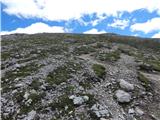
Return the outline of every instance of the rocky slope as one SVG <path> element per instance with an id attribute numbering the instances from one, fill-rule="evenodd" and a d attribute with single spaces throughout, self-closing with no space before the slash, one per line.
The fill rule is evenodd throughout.
<path id="1" fill-rule="evenodd" d="M 46 34 L 25 35 L 27 34 L 18 34 L 2 36 L 1 63 L 1 116 L 3 120 L 160 120 L 160 44 L 158 39 L 146 39 L 131 37 L 120 36 L 115 34 L 89 35 L 57 34 Z"/>

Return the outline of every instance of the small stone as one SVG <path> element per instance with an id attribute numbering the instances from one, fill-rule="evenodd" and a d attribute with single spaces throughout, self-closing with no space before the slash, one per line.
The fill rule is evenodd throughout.
<path id="1" fill-rule="evenodd" d="M 128 93 L 122 90 L 117 90 L 115 93 L 115 95 L 117 99 L 117 101 L 122 103 L 126 103 L 130 102 L 131 98 L 131 95 Z"/>
<path id="2" fill-rule="evenodd" d="M 68 106 L 65 106 L 65 110 L 69 109 L 68 108 Z"/>
<path id="3" fill-rule="evenodd" d="M 29 92 L 32 94 L 37 94 L 36 90 L 33 89 Z"/>
<path id="4" fill-rule="evenodd" d="M 81 105 L 84 101 L 82 97 L 76 97 L 73 99 L 73 103 L 76 105 Z"/>
<path id="5" fill-rule="evenodd" d="M 26 106 L 30 106 L 31 102 L 32 104 L 32 99 L 28 99 L 25 103 Z"/>
<path id="6" fill-rule="evenodd" d="M 26 91 L 23 97 L 27 100 L 29 96 L 29 93 Z"/>
<path id="7" fill-rule="evenodd" d="M 20 68 L 20 64 L 15 64 L 15 68 Z"/>
<path id="8" fill-rule="evenodd" d="M 23 119 L 25 120 L 33 120 L 34 119 L 36 115 L 36 111 L 32 110 L 32 111 L 28 113 L 28 116 Z"/>
<path id="9" fill-rule="evenodd" d="M 39 51 L 38 49 L 37 53 L 41 53 L 40 49 Z"/>
<path id="10" fill-rule="evenodd" d="M 135 112 L 133 108 L 132 108 L 128 110 L 129 115 L 130 114 L 134 114 Z"/>
<path id="11" fill-rule="evenodd" d="M 83 96 L 84 101 L 88 101 L 89 99 L 89 97 L 87 96 Z"/>
<path id="12" fill-rule="evenodd" d="M 135 111 L 138 116 L 142 116 L 144 113 L 138 106 L 137 108 L 136 106 Z"/>
<path id="13" fill-rule="evenodd" d="M 12 94 L 16 93 L 18 91 L 16 89 L 12 91 Z"/>
<path id="14" fill-rule="evenodd" d="M 79 90 L 82 91 L 85 89 L 81 86 L 79 86 Z"/>
<path id="15" fill-rule="evenodd" d="M 125 90 L 130 91 L 134 90 L 134 85 L 129 83 L 126 81 L 122 79 L 120 79 L 119 84 L 121 88 Z"/>
<path id="16" fill-rule="evenodd" d="M 68 98 L 71 99 L 72 99 L 74 104 L 76 105 L 80 105 L 89 100 L 89 97 L 87 96 L 78 96 L 78 97 L 74 95 L 72 95 Z"/>
<path id="17" fill-rule="evenodd" d="M 23 87 L 23 84 L 19 83 L 20 84 L 16 84 L 15 87 L 18 88 Z"/>
<path id="18" fill-rule="evenodd" d="M 99 118 L 106 118 L 110 117 L 110 113 L 107 108 L 106 106 L 103 106 L 99 104 L 94 104 L 91 108 L 92 112 Z"/>
<path id="19" fill-rule="evenodd" d="M 19 78 L 17 78 L 13 81 L 19 81 Z"/>
<path id="20" fill-rule="evenodd" d="M 74 99 L 75 95 L 72 95 L 68 98 L 70 99 Z"/>
<path id="21" fill-rule="evenodd" d="M 21 56 L 17 54 L 16 53 L 15 57 L 18 58 Z"/>

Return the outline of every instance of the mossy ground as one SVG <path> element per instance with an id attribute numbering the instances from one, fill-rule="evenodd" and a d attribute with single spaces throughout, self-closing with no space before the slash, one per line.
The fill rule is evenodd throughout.
<path id="1" fill-rule="evenodd" d="M 106 73 L 106 69 L 103 65 L 97 64 L 93 64 L 92 68 L 96 75 L 101 78 L 104 78 Z"/>
<path id="2" fill-rule="evenodd" d="M 50 106 L 52 110 L 54 110 L 59 109 L 57 110 L 62 111 L 61 115 L 64 115 L 62 116 L 67 115 L 69 115 L 67 114 L 71 111 L 74 111 L 75 109 L 75 107 L 71 99 L 70 100 L 67 94 L 64 94 L 60 96 L 56 99 L 58 100 L 54 100 L 49 106 Z M 57 116 L 58 119 L 60 116 Z"/>
<path id="3" fill-rule="evenodd" d="M 38 64 L 34 63 L 29 63 L 31 64 L 27 64 L 26 66 L 23 66 L 19 68 L 12 71 L 7 71 L 5 75 L 4 76 L 3 78 L 2 76 L 2 82 L 3 80 L 2 87 L 3 88 L 2 92 L 8 91 L 10 89 L 9 86 L 16 81 L 13 81 L 17 78 L 23 78 L 32 74 L 38 71 L 38 69 L 42 66 L 38 66 Z M 11 87 L 14 89 L 14 86 Z"/>
<path id="4" fill-rule="evenodd" d="M 120 51 L 113 51 L 115 52 L 105 53 L 99 53 L 98 55 L 98 59 L 102 61 L 106 61 L 113 62 L 118 60 L 119 58 L 120 60 Z"/>
<path id="5" fill-rule="evenodd" d="M 51 84 L 55 84 L 58 85 L 62 83 L 63 82 L 68 82 L 66 81 L 73 76 L 70 75 L 74 73 L 74 74 L 79 70 L 81 69 L 81 66 L 78 64 L 73 63 L 75 62 L 69 62 L 64 65 L 59 67 L 53 71 L 48 74 L 47 78 L 47 82 Z"/>
<path id="6" fill-rule="evenodd" d="M 90 46 L 82 46 L 75 48 L 75 49 L 74 53 L 78 55 L 84 54 L 88 54 L 96 51 L 96 49 Z"/>
<path id="7" fill-rule="evenodd" d="M 140 72 L 138 72 L 138 80 L 141 81 L 143 86 L 148 90 L 149 88 L 150 83 L 148 78 L 147 78 Z"/>

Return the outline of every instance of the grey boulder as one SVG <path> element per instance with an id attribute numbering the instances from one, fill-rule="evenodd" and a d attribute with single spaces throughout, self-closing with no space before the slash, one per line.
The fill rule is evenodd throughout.
<path id="1" fill-rule="evenodd" d="M 115 97 L 116 97 L 118 102 L 123 103 L 127 103 L 131 101 L 131 95 L 128 93 L 122 90 L 117 90 L 115 93 Z"/>
<path id="2" fill-rule="evenodd" d="M 121 88 L 127 91 L 131 91 L 134 90 L 134 85 L 129 83 L 129 82 L 126 81 L 122 79 L 120 79 L 119 84 Z"/>

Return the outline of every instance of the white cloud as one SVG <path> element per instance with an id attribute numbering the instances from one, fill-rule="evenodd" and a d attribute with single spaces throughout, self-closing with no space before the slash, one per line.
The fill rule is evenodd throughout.
<path id="1" fill-rule="evenodd" d="M 158 33 L 156 33 L 156 34 L 151 37 L 153 38 L 160 38 L 160 32 Z"/>
<path id="2" fill-rule="evenodd" d="M 122 12 L 126 11 L 127 12 L 132 12 L 139 9 L 146 9 L 150 12 L 157 11 L 158 14 L 160 14 L 160 0 L 93 0 L 45 0 L 1 0 L 2 3 L 7 7 L 3 10 L 7 13 L 11 15 L 15 15 L 21 17 L 28 18 L 32 18 L 36 17 L 37 18 L 41 18 L 47 20 L 62 20 L 77 19 L 81 17 L 82 15 L 87 14 L 91 14 L 96 13 L 97 15 L 106 14 L 107 16 L 112 15 L 116 16 L 117 15 Z"/>
<path id="3" fill-rule="evenodd" d="M 141 31 L 145 33 L 149 33 L 155 31 L 160 31 L 160 16 L 159 18 L 157 17 L 158 18 L 153 18 L 153 19 L 146 21 L 148 22 L 142 23 L 136 23 L 131 26 L 131 30 L 134 31 Z"/>
<path id="4" fill-rule="evenodd" d="M 109 27 L 118 28 L 122 29 L 122 30 L 129 26 L 129 20 L 124 20 L 114 19 L 114 22 L 110 24 L 108 24 Z"/>
<path id="5" fill-rule="evenodd" d="M 87 34 L 99 34 L 106 33 L 106 31 L 102 30 L 103 31 L 98 31 L 98 30 L 94 28 L 92 29 L 91 29 L 82 33 Z"/>
<path id="6" fill-rule="evenodd" d="M 49 26 L 46 24 L 39 22 L 37 23 L 35 23 L 27 27 L 23 28 L 17 28 L 16 30 L 10 31 L 3 31 L 2 30 L 1 35 L 9 34 L 20 33 L 32 34 L 37 33 L 45 33 L 43 32 L 50 33 L 64 33 L 65 31 L 63 27 L 57 26 Z"/>

